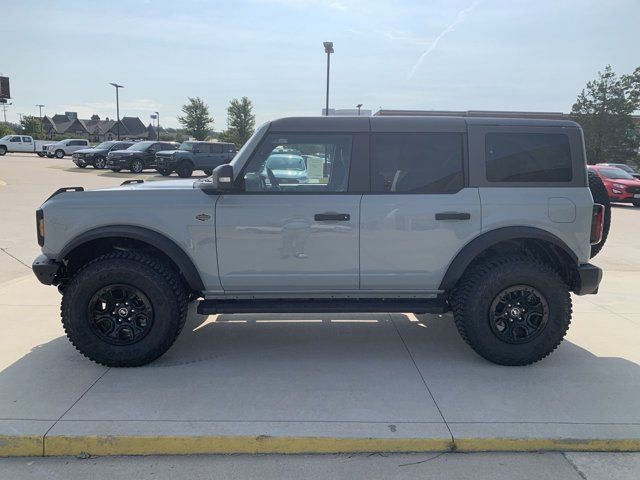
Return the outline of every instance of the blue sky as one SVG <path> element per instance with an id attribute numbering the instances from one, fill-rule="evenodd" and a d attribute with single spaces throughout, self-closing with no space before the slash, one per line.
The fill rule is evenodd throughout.
<path id="1" fill-rule="evenodd" d="M 44 103 L 47 115 L 73 109 L 85 118 L 96 112 L 102 117 L 115 117 L 114 91 L 109 82 L 124 84 L 120 99 L 121 115 L 137 115 L 147 121 L 151 112 L 159 109 L 164 126 L 177 126 L 176 116 L 188 96 L 201 96 L 210 106 L 217 130 L 226 127 L 226 107 L 231 98 L 245 95 L 253 100 L 258 122 L 289 115 L 318 115 L 324 105 L 326 59 L 321 42 L 331 40 L 335 45 L 331 71 L 331 108 L 352 108 L 359 103 L 375 111 L 379 108 L 416 109 L 476 109 L 568 111 L 581 88 L 609 63 L 617 73 L 629 73 L 640 64 L 640 2 L 636 0 L 581 1 L 567 0 L 460 0 L 444 1 L 302 0 L 192 1 L 140 0 L 99 2 L 87 1 L 21 1 L 5 2 L 2 8 L 0 72 L 11 77 L 13 104 L 8 110 L 8 120 L 17 121 L 18 113 L 37 114 L 36 103 Z"/>

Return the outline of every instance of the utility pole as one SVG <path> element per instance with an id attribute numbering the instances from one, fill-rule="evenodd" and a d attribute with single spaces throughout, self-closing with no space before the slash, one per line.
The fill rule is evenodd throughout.
<path id="1" fill-rule="evenodd" d="M 35 106 L 39 108 L 39 109 L 40 129 L 43 130 L 42 117 L 42 108 L 46 106 L 43 104 L 36 104 Z"/>
<path id="2" fill-rule="evenodd" d="M 326 101 L 325 116 L 329 116 L 329 89 L 330 67 L 330 54 L 334 52 L 333 46 L 333 42 L 323 42 L 325 53 L 327 53 L 327 59 L 326 82 Z"/>
<path id="3" fill-rule="evenodd" d="M 364 105 L 360 103 L 361 104 L 356 105 L 356 107 L 358 111 L 358 116 L 360 116 L 361 111 L 361 107 Z"/>
<path id="4" fill-rule="evenodd" d="M 12 105 L 12 103 L 8 103 L 4 102 L 3 104 L 2 102 L 2 106 L 4 118 L 4 123 L 7 123 L 6 115 L 7 109 L 8 106 Z"/>
<path id="5" fill-rule="evenodd" d="M 157 140 L 160 141 L 160 115 L 157 111 L 153 113 L 155 113 L 157 118 Z"/>
<path id="6" fill-rule="evenodd" d="M 120 131 L 119 127 L 120 123 L 119 112 L 119 95 L 118 93 L 120 88 L 124 88 L 123 86 L 115 83 L 110 83 L 110 85 L 114 86 L 116 91 L 116 97 L 117 117 L 117 140 L 120 140 Z"/>

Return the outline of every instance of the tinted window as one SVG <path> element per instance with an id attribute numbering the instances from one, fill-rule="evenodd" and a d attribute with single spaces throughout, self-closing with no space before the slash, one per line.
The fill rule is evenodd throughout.
<path id="1" fill-rule="evenodd" d="M 634 177 L 630 174 L 626 172 L 619 168 L 611 167 L 613 168 L 601 168 L 596 171 L 606 178 L 615 179 L 633 179 Z"/>
<path id="2" fill-rule="evenodd" d="M 272 134 L 267 136 L 249 162 L 243 176 L 245 192 L 301 193 L 346 192 L 351 156 L 351 135 L 317 134 Z"/>
<path id="3" fill-rule="evenodd" d="M 371 183 L 373 192 L 416 193 L 453 193 L 463 188 L 463 168 L 462 135 L 451 133 L 434 133 L 432 134 L 377 134 L 372 136 L 372 154 Z"/>
<path id="4" fill-rule="evenodd" d="M 29 137 L 22 137 L 22 141 L 25 143 L 31 143 L 31 138 Z"/>
<path id="5" fill-rule="evenodd" d="M 222 153 L 223 151 L 223 145 L 221 144 L 212 144 L 211 147 L 211 153 Z"/>
<path id="6" fill-rule="evenodd" d="M 488 182 L 568 182 L 572 180 L 572 167 L 571 154 L 568 137 L 563 134 L 512 133 L 487 133 L 485 141 L 486 175 Z"/>

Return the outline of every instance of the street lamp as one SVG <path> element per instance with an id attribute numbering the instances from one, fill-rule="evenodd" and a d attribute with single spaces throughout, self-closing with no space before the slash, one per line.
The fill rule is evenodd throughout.
<path id="1" fill-rule="evenodd" d="M 327 64 L 326 87 L 326 101 L 325 116 L 329 116 L 329 84 L 330 62 L 330 54 L 334 52 L 333 46 L 333 42 L 323 42 L 325 52 L 327 55 Z"/>
<path id="2" fill-rule="evenodd" d="M 119 115 L 119 89 L 124 87 L 115 83 L 110 83 L 110 85 L 114 86 L 116 91 L 116 95 L 117 113 L 117 139 L 120 140 L 120 135 L 119 126 L 120 122 Z"/>
<path id="3" fill-rule="evenodd" d="M 160 141 L 160 129 L 159 131 L 160 125 L 159 121 L 160 115 L 158 111 L 157 111 L 153 113 L 157 114 L 156 115 L 157 121 L 157 140 Z"/>
<path id="4" fill-rule="evenodd" d="M 356 107 L 358 110 L 358 116 L 360 116 L 361 107 L 364 105 L 360 103 L 361 104 L 356 105 Z"/>

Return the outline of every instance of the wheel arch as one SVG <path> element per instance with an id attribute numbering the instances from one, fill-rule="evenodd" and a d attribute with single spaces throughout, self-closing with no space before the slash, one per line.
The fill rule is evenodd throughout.
<path id="1" fill-rule="evenodd" d="M 553 234 L 540 228 L 523 226 L 513 226 L 500 228 L 486 232 L 475 238 L 468 243 L 459 251 L 450 264 L 439 286 L 440 290 L 449 291 L 454 287 L 467 269 L 475 261 L 500 251 L 506 253 L 514 250 L 521 251 L 533 257 L 550 264 L 564 279 L 571 288 L 575 284 L 575 274 L 579 261 L 577 256 L 565 242 Z"/>
<path id="2" fill-rule="evenodd" d="M 204 284 L 195 265 L 184 249 L 171 239 L 160 233 L 144 227 L 125 225 L 99 227 L 85 232 L 76 237 L 65 245 L 57 256 L 56 261 L 68 261 L 78 257 L 100 255 L 105 249 L 132 248 L 145 248 L 160 254 L 179 272 L 192 290 L 199 292 L 205 291 Z"/>

